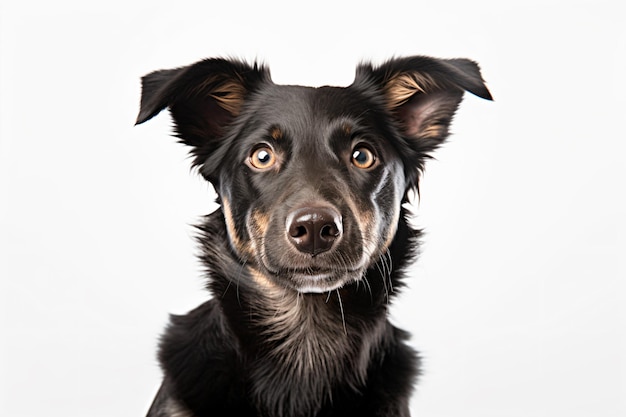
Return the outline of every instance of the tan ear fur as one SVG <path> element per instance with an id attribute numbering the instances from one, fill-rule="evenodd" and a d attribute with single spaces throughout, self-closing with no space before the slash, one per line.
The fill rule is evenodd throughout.
<path id="1" fill-rule="evenodd" d="M 463 94 L 461 91 L 446 91 L 438 91 L 428 94 L 416 94 L 395 110 L 398 118 L 402 124 L 404 131 L 409 137 L 427 139 L 444 139 L 448 132 L 448 127 L 454 113 Z"/>
<path id="2" fill-rule="evenodd" d="M 402 72 L 390 77 L 384 87 L 386 101 L 389 108 L 394 109 L 404 104 L 417 93 L 428 93 L 442 88 L 430 75 L 417 72 Z"/>
<path id="3" fill-rule="evenodd" d="M 391 76 L 384 86 L 385 98 L 389 110 L 396 115 L 402 125 L 404 131 L 409 137 L 420 138 L 443 138 L 447 133 L 448 125 L 462 95 L 462 90 L 440 80 L 436 80 L 432 75 L 415 71 L 407 71 Z"/>
<path id="4" fill-rule="evenodd" d="M 214 99 L 219 106 L 234 116 L 238 115 L 245 98 L 247 92 L 243 80 L 227 79 L 222 79 L 216 76 L 209 77 L 202 82 L 194 89 L 197 94 L 205 94 Z"/>

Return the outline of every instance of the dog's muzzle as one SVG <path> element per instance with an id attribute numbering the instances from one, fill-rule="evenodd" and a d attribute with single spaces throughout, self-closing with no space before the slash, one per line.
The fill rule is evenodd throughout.
<path id="1" fill-rule="evenodd" d="M 341 214 L 334 208 L 327 206 L 317 206 L 315 207 L 302 207 L 293 211 L 287 216 L 286 223 L 286 229 L 289 242 L 300 252 L 309 255 L 313 257 L 330 250 L 342 237 L 343 233 L 343 227 Z"/>

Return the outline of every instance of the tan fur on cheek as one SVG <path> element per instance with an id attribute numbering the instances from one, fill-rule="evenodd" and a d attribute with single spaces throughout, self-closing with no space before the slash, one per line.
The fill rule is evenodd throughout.
<path id="1" fill-rule="evenodd" d="M 263 292 L 263 294 L 269 297 L 274 300 L 279 300 L 285 298 L 286 289 L 279 286 L 275 283 L 269 277 L 253 268 L 249 267 L 250 275 L 255 283 L 256 283 Z"/>
<path id="2" fill-rule="evenodd" d="M 270 216 L 267 214 L 260 211 L 253 211 L 251 216 L 252 224 L 260 236 L 264 236 L 268 228 L 270 220 Z"/>
<path id="3" fill-rule="evenodd" d="M 251 250 L 249 245 L 243 243 L 240 238 L 237 232 L 232 214 L 231 207 L 228 199 L 222 197 L 222 209 L 228 234 L 229 240 L 232 246 L 239 254 L 243 254 L 250 255 Z"/>
<path id="4" fill-rule="evenodd" d="M 394 199 L 395 203 L 393 207 L 393 215 L 389 227 L 384 245 L 380 253 L 386 252 L 389 248 L 395 237 L 400 219 L 402 203 L 402 193 L 399 191 L 405 189 L 404 181 L 400 179 L 399 175 L 394 176 L 395 180 L 393 185 L 394 193 Z M 387 185 L 388 187 L 392 185 Z"/>
<path id="5" fill-rule="evenodd" d="M 363 251 L 362 256 L 364 260 L 369 258 L 375 255 L 377 244 L 379 239 L 378 234 L 374 231 L 378 230 L 377 219 L 377 214 L 373 211 L 366 211 L 360 210 L 358 206 L 351 197 L 346 198 L 346 202 L 351 211 L 363 241 Z"/>
<path id="6" fill-rule="evenodd" d="M 250 237 L 249 248 L 250 254 L 254 257 L 263 257 L 265 250 L 264 243 L 264 237 L 269 225 L 270 219 L 268 215 L 259 211 L 254 211 L 247 217 L 246 226 Z"/>
<path id="7" fill-rule="evenodd" d="M 397 230 L 400 215 L 400 211 L 396 209 L 394 213 L 394 216 L 388 232 L 387 237 L 381 252 L 385 252 L 389 248 L 393 241 L 395 237 Z"/>

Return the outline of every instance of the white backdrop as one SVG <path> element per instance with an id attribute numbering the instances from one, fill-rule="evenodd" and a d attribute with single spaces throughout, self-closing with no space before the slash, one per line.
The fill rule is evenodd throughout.
<path id="1" fill-rule="evenodd" d="M 132 127 L 138 110 L 140 76 L 152 70 L 184 65 L 209 56 L 234 56 L 268 63 L 276 83 L 348 85 L 353 79 L 355 65 L 364 58 L 378 62 L 395 55 L 428 54 L 443 57 L 469 57 L 478 61 L 496 100 L 493 104 L 467 95 L 453 126 L 454 135 L 427 168 L 415 222 L 427 231 L 422 257 L 414 267 L 414 278 L 393 309 L 393 322 L 413 332 L 412 344 L 424 355 L 424 374 L 412 403 L 413 415 L 499 417 L 626 416 L 626 216 L 625 180 L 626 14 L 616 1 L 526 1 L 517 5 L 497 1 L 315 2 L 231 2 L 227 5 L 165 1 L 119 2 L 101 6 L 75 1 L 0 2 L 0 416 L 143 416 L 162 377 L 155 359 L 156 343 L 169 313 L 184 313 L 206 299 L 190 225 L 214 208 L 212 188 L 190 171 L 185 149 L 169 135 L 170 121 L 166 112 L 143 126 Z"/>

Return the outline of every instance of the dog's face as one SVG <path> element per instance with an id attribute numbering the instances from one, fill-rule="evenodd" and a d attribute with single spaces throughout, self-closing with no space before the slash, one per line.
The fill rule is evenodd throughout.
<path id="1" fill-rule="evenodd" d="M 475 64 L 466 60 L 445 61 L 416 57 L 392 61 L 376 69 L 364 65 L 358 68 L 356 81 L 347 88 L 284 86 L 272 84 L 267 70 L 232 61 L 209 60 L 176 70 L 159 71 L 145 77 L 139 124 L 150 118 L 166 106 L 170 107 L 181 139 L 191 146 L 201 173 L 214 184 L 218 193 L 231 246 L 238 257 L 264 283 L 303 292 L 326 292 L 361 279 L 366 271 L 386 252 L 394 237 L 399 220 L 402 202 L 410 188 L 415 186 L 425 159 L 447 136 L 447 128 L 465 89 L 485 98 L 490 98 Z"/>
<path id="2" fill-rule="evenodd" d="M 237 127 L 231 138 L 226 155 L 216 173 L 219 193 L 231 243 L 239 256 L 262 274 L 282 285 L 301 291 L 329 291 L 361 277 L 365 271 L 387 248 L 395 232 L 402 198 L 406 187 L 402 162 L 396 149 L 388 139 L 389 132 L 373 123 L 366 115 L 377 110 L 358 91 L 328 87 L 316 89 L 312 88 L 266 85 L 246 103 L 240 114 Z"/>

